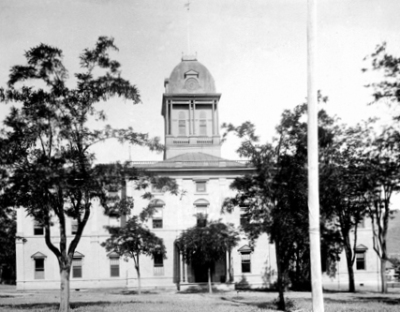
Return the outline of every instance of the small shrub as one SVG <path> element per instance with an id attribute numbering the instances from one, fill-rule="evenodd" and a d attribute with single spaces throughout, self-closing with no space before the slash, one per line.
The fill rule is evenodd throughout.
<path id="1" fill-rule="evenodd" d="M 285 298 L 285 311 L 288 312 L 294 311 L 298 309 L 297 306 L 296 302 L 292 299 L 288 298 Z M 275 308 L 279 308 L 279 297 L 273 301 L 273 304 L 277 307 Z"/>

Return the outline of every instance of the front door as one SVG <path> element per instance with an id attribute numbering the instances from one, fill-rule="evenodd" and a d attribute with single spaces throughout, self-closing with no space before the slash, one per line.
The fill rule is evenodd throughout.
<path id="1" fill-rule="evenodd" d="M 200 265 L 198 264 L 194 266 L 193 271 L 194 271 L 195 283 L 204 283 L 208 282 L 208 269 L 206 265 Z M 213 268 L 212 267 L 211 272 L 213 272 Z"/>

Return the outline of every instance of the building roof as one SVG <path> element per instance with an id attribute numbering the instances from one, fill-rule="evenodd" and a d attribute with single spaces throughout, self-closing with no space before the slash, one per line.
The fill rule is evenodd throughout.
<path id="1" fill-rule="evenodd" d="M 184 56 L 181 61 L 173 70 L 169 78 L 165 80 L 165 94 L 212 94 L 216 93 L 215 83 L 213 78 L 211 74 L 205 66 L 198 62 L 196 56 Z"/>
<path id="2" fill-rule="evenodd" d="M 223 158 L 207 154 L 205 153 L 197 152 L 195 153 L 187 153 L 176 156 L 163 161 L 157 162 L 132 162 L 133 167 L 143 167 L 155 169 L 160 168 L 210 168 L 223 167 L 248 168 L 247 161 L 236 161 L 224 159 Z"/>

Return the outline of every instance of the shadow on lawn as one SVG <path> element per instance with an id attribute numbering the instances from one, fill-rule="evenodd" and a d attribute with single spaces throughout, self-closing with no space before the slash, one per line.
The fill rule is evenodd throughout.
<path id="1" fill-rule="evenodd" d="M 358 297 L 357 295 L 357 297 L 342 299 L 328 298 L 324 297 L 324 302 L 328 303 L 339 304 L 353 304 L 369 302 L 372 303 L 378 303 L 390 305 L 400 305 L 400 298 L 382 297 Z"/>
<path id="2" fill-rule="evenodd" d="M 124 290 L 120 292 L 114 292 L 113 294 L 131 295 L 138 295 L 138 292 L 133 290 Z M 145 291 L 141 291 L 141 295 L 152 295 L 159 294 L 159 292 L 146 290 Z"/>
<path id="3" fill-rule="evenodd" d="M 360 301 L 371 302 L 384 303 L 390 305 L 400 305 L 400 298 L 384 297 L 358 297 L 356 298 Z"/>
<path id="4" fill-rule="evenodd" d="M 260 309 L 275 310 L 277 309 L 277 306 L 275 302 L 274 301 L 266 302 L 260 302 L 244 301 L 241 300 L 245 299 L 245 298 L 241 296 L 236 296 L 231 298 L 221 297 L 221 300 L 223 300 L 231 302 L 237 304 L 242 304 L 244 305 L 256 307 Z"/>
<path id="5" fill-rule="evenodd" d="M 51 308 L 58 309 L 59 307 L 59 302 L 55 303 L 55 302 L 51 303 L 36 303 L 18 304 L 12 305 L 14 304 L 9 304 L 1 305 L 0 303 L 0 307 L 8 308 L 9 310 L 18 309 L 26 310 Z M 70 305 L 71 309 L 75 309 L 80 307 L 91 306 L 108 306 L 112 304 L 115 304 L 115 302 L 105 301 L 99 301 L 97 302 L 76 302 L 70 303 Z M 126 303 L 131 303 L 129 302 L 123 302 Z"/>

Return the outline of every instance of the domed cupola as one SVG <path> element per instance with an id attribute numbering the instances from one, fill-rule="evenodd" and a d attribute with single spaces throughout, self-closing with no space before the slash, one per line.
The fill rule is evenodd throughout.
<path id="1" fill-rule="evenodd" d="M 195 56 L 184 56 L 181 61 L 173 70 L 169 78 L 165 80 L 165 93 L 168 94 L 201 94 L 211 94 L 216 93 L 216 90 L 214 80 L 212 76 L 206 67 L 199 62 L 197 60 Z"/>
<path id="2" fill-rule="evenodd" d="M 215 156 L 220 157 L 220 144 L 218 106 L 219 100 L 221 95 L 216 92 L 214 80 L 211 74 L 205 66 L 198 62 L 196 57 L 192 56 L 184 56 L 181 61 L 173 70 L 169 78 L 164 80 L 165 92 L 163 96 L 162 113 L 165 123 L 165 139 L 166 149 L 164 157 L 166 159 L 187 153 L 196 153 L 200 152 Z"/>

